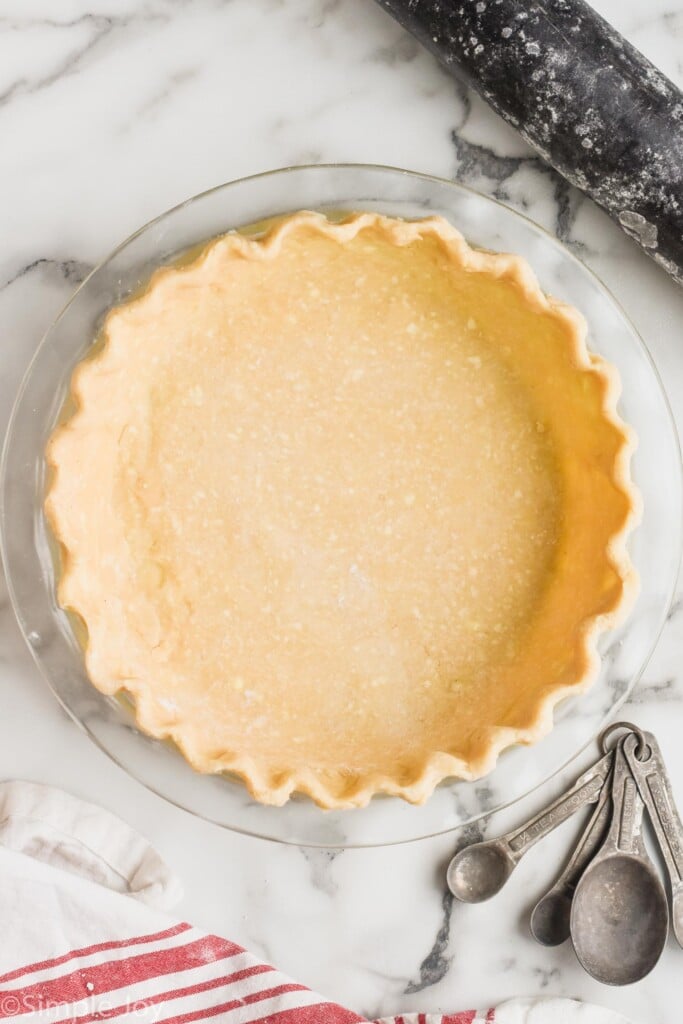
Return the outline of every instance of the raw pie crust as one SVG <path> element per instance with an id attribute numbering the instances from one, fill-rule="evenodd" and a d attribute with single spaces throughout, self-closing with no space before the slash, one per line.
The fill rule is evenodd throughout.
<path id="1" fill-rule="evenodd" d="M 636 582 L 624 545 L 638 506 L 627 469 L 633 438 L 616 413 L 616 371 L 586 349 L 584 320 L 575 310 L 543 295 L 529 266 L 519 257 L 472 250 L 455 229 L 438 216 L 411 223 L 364 212 L 334 223 L 319 214 L 302 212 L 276 222 L 256 237 L 233 232 L 208 244 L 197 258 L 156 272 L 143 293 L 109 312 L 95 353 L 77 366 L 71 386 L 75 409 L 49 441 L 48 459 L 53 471 L 45 507 L 62 555 L 59 601 L 85 623 L 87 671 L 94 685 L 105 694 L 127 693 L 144 732 L 173 740 L 196 770 L 239 775 L 257 800 L 278 805 L 300 791 L 324 807 L 361 806 L 380 791 L 420 804 L 445 777 L 474 779 L 492 770 L 501 748 L 537 740 L 551 729 L 554 704 L 587 687 L 597 671 L 596 638 L 623 610 Z"/>

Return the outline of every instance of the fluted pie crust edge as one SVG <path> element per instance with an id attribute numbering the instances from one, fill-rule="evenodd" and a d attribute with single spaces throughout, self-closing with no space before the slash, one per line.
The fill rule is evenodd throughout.
<path id="1" fill-rule="evenodd" d="M 122 679 L 113 650 L 102 656 L 103 629 L 95 624 L 106 607 L 107 587 L 99 591 L 96 553 L 88 547 L 88 535 L 75 527 L 75 516 L 96 515 L 95 507 L 75 509 L 76 500 L 83 502 L 83 463 L 78 461 L 84 410 L 91 410 L 98 398 L 90 392 L 89 367 L 107 359 L 107 332 L 118 312 L 141 300 L 134 299 L 110 312 L 104 328 L 104 345 L 95 357 L 78 365 L 71 394 L 76 410 L 56 430 L 46 450 L 51 479 L 45 503 L 48 520 L 61 549 L 60 603 L 84 622 L 88 635 L 85 652 L 88 674 L 94 686 L 107 695 L 123 692 L 132 699 L 139 728 L 151 736 L 172 741 L 198 772 L 237 775 L 257 801 L 280 806 L 296 793 L 305 794 L 323 808 L 362 807 L 376 794 L 393 795 L 421 805 L 444 779 L 475 780 L 491 772 L 501 751 L 515 744 L 532 744 L 552 730 L 553 710 L 560 700 L 587 690 L 599 671 L 598 637 L 624 617 L 637 590 L 637 578 L 626 548 L 627 537 L 639 518 L 639 497 L 630 476 L 629 462 L 636 438 L 616 411 L 620 386 L 616 369 L 586 348 L 586 323 L 577 310 L 543 293 L 530 266 L 520 256 L 487 252 L 471 248 L 458 231 L 439 216 L 417 221 L 402 221 L 370 213 L 353 214 L 336 223 L 317 213 L 302 212 L 278 221 L 265 234 L 252 237 L 232 232 L 209 244 L 194 261 L 155 272 L 143 296 L 206 262 L 217 245 L 223 258 L 241 261 L 276 261 L 288 241 L 302 232 L 329 238 L 342 247 L 366 233 L 403 248 L 424 239 L 433 240 L 454 273 L 490 278 L 520 297 L 527 311 L 553 322 L 563 339 L 556 355 L 564 373 L 590 378 L 591 396 L 599 392 L 599 428 L 596 433 L 595 458 L 568 459 L 572 474 L 599 478 L 612 526 L 604 541 L 600 555 L 608 582 L 595 597 L 595 610 L 572 626 L 571 675 L 539 686 L 534 698 L 525 699 L 522 719 L 501 723 L 482 720 L 472 732 L 465 757 L 439 749 L 424 753 L 412 764 L 403 760 L 393 775 L 391 770 L 366 772 L 346 765 L 337 770 L 299 763 L 293 755 L 291 764 L 263 764 L 246 749 L 240 751 L 204 749 L 189 719 L 171 720 L 146 693 L 145 679 Z M 611 452 L 606 462 L 604 439 L 610 438 Z M 595 534 L 602 528 L 603 516 L 596 516 Z M 569 522 L 576 509 L 562 511 Z"/>

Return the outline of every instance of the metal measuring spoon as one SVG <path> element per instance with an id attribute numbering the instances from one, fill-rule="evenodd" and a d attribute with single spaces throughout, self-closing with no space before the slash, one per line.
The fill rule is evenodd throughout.
<path id="1" fill-rule="evenodd" d="M 650 817 L 670 879 L 671 895 L 672 927 L 678 944 L 683 946 L 683 825 L 677 811 L 667 771 L 657 742 L 652 734 L 645 732 L 640 739 L 634 735 L 627 736 L 623 742 L 623 752 Z"/>
<path id="2" fill-rule="evenodd" d="M 579 777 L 571 788 L 522 826 L 499 838 L 466 846 L 454 856 L 447 869 L 447 883 L 452 894 L 461 902 L 476 903 L 489 899 L 501 889 L 525 852 L 583 806 L 596 801 L 611 770 L 613 761 L 613 752 L 609 752 Z"/>
<path id="3" fill-rule="evenodd" d="M 577 885 L 583 873 L 604 840 L 610 819 L 611 807 L 611 780 L 608 778 L 603 785 L 597 803 L 569 861 L 553 886 L 537 903 L 531 914 L 531 930 L 534 937 L 539 943 L 548 946 L 560 945 L 570 937 L 570 918 L 572 899 Z"/>
<path id="4" fill-rule="evenodd" d="M 573 899 L 570 920 L 571 936 L 578 959 L 589 974 L 602 983 L 616 985 L 631 984 L 645 977 L 657 963 L 666 941 L 668 930 L 668 904 L 661 881 L 646 851 L 641 834 L 643 803 L 623 752 L 623 739 L 615 749 L 612 791 L 613 814 L 606 840 L 579 882 Z"/>

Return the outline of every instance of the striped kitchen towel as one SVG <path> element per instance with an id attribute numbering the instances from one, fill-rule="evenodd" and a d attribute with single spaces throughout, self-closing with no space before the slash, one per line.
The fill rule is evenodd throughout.
<path id="1" fill-rule="evenodd" d="M 180 884 L 144 839 L 107 812 L 49 787 L 14 781 L 0 785 L 0 1020 L 22 1024 L 184 1024 L 207 1021 L 219 1024 L 355 1024 L 366 1019 L 298 984 L 230 941 L 168 918 L 164 912 L 180 898 Z M 626 1024 L 624 1017 L 567 1000 L 516 1000 L 494 1009 L 448 1014 L 411 1014 L 389 1019 L 393 1024 Z"/>

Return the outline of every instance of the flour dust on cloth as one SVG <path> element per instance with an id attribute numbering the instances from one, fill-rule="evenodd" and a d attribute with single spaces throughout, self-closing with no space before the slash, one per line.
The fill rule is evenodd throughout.
<path id="1" fill-rule="evenodd" d="M 296 983 L 229 940 L 200 931 L 163 913 L 181 898 L 181 886 L 147 841 L 114 815 L 53 788 L 20 782 L 0 783 L 0 1021 L 48 1024 L 186 1024 L 209 1021 L 219 1024 L 362 1024 L 366 1019 Z M 622 1016 L 568 1000 L 544 1000 L 514 1000 L 494 1009 L 447 1014 L 410 1014 L 386 1019 L 389 1024 L 629 1024 Z"/>

